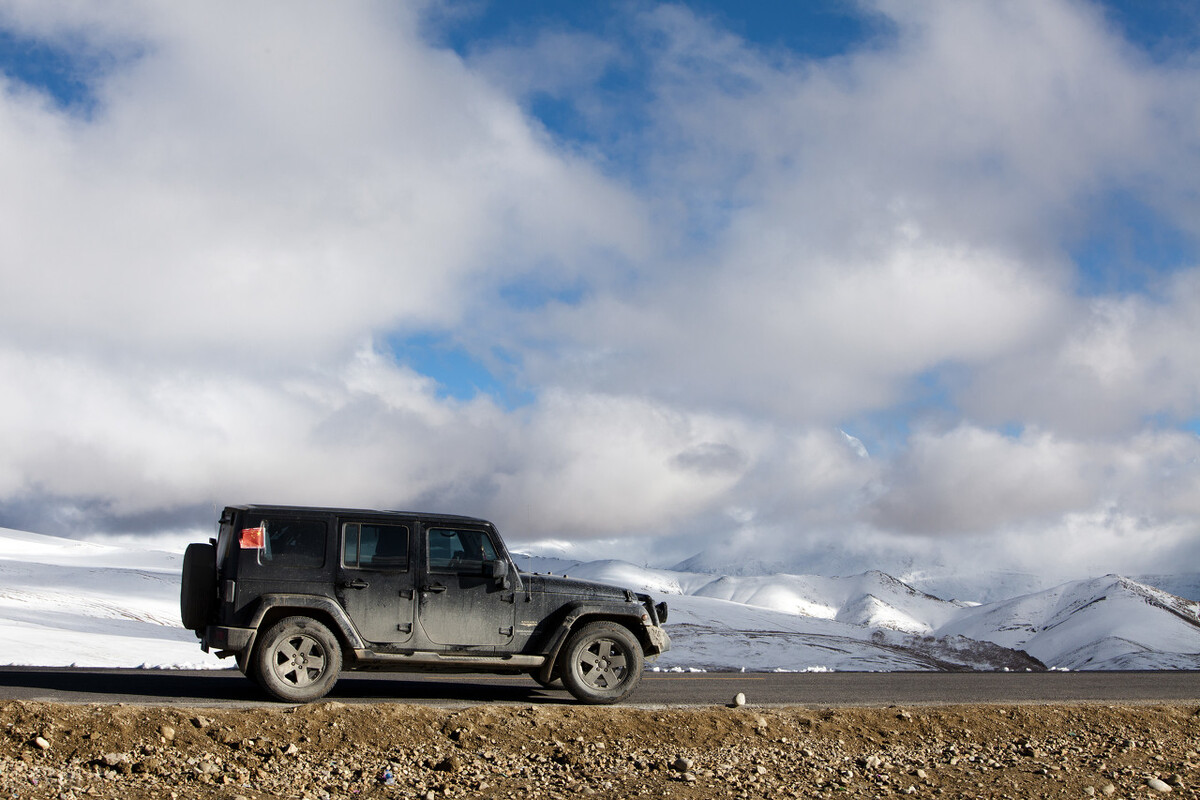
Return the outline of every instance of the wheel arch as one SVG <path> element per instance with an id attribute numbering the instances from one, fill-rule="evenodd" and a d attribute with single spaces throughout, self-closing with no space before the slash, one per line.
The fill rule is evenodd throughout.
<path id="1" fill-rule="evenodd" d="M 302 616 L 311 618 L 325 625 L 334 635 L 342 649 L 343 663 L 353 660 L 355 650 L 365 648 L 364 643 L 340 605 L 329 598 L 320 596 L 281 594 L 268 594 L 263 596 L 252 618 L 250 627 L 255 631 L 254 638 L 245 652 L 245 658 L 249 659 L 257 644 L 258 634 L 284 618 L 292 616 Z M 243 657 L 239 656 L 240 667 Z"/>
<path id="2" fill-rule="evenodd" d="M 562 623 L 555 630 L 546 653 L 546 660 L 539 670 L 539 678 L 549 681 L 558 669 L 563 647 L 574 632 L 583 626 L 595 622 L 611 622 L 620 625 L 628 630 L 641 645 L 644 656 L 649 656 L 653 647 L 640 618 L 641 606 L 637 606 L 637 611 L 630 610 L 625 605 L 617 605 L 606 607 L 582 602 L 569 605 Z"/>

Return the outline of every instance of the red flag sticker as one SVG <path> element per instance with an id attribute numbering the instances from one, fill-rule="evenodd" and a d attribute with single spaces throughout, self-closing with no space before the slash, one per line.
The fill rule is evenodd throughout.
<path id="1" fill-rule="evenodd" d="M 261 526 L 259 527 L 242 529 L 240 537 L 240 547 L 244 549 L 261 549 L 264 547 L 265 533 L 265 527 Z"/>

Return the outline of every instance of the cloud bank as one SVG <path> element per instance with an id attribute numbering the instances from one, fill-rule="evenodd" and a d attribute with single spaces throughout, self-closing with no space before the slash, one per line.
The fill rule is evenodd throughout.
<path id="1" fill-rule="evenodd" d="M 8 73 L 0 75 L 0 305 L 0 524 L 51 533 L 149 532 L 211 525 L 212 508 L 237 501 L 431 508 L 493 517 L 513 540 L 592 541 L 630 559 L 669 563 L 699 552 L 787 565 L 893 569 L 920 558 L 1073 577 L 1096 571 L 1170 571 L 1200 551 L 1200 269 L 1190 259 L 1198 227 L 1200 73 L 1193 53 L 1157 60 L 1130 43 L 1101 6 L 1064 0 L 993 4 L 864 4 L 880 33 L 831 58 L 754 45 L 684 6 L 645 6 L 586 31 L 551 25 L 448 48 L 436 33 L 461 7 L 293 4 L 201 10 L 130 1 L 97 7 L 0 4 L 0 29 L 69 54 L 84 67 L 89 102 L 73 105 Z M 407 357 L 410 343 L 435 341 L 464 356 L 477 378 L 501 382 L 510 393 L 448 391 L 450 377 Z M 1147 257 L 1141 244 L 1151 234 L 1188 244 L 1179 258 Z M 537 110 L 549 97 L 588 132 L 576 136 Z"/>

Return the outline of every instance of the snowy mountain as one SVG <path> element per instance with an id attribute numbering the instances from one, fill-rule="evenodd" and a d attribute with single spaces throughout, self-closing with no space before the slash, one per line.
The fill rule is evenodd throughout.
<path id="1" fill-rule="evenodd" d="M 942 600 L 875 570 L 850 577 L 825 577 L 808 575 L 728 576 L 644 568 L 618 561 L 575 562 L 519 555 L 522 568 L 615 583 L 667 596 L 674 647 L 659 663 L 673 667 L 780 669 L 888 670 L 969 668 L 981 669 L 1200 669 L 1200 603 L 1118 576 L 1078 581 L 985 605 Z M 1185 575 L 1175 583 L 1189 585 Z"/>
<path id="2" fill-rule="evenodd" d="M 839 578 L 807 575 L 728 575 L 646 568 L 615 560 L 581 562 L 518 555 L 521 568 L 609 582 L 656 594 L 669 602 L 673 647 L 653 668 L 673 670 L 780 670 L 1099 669 L 1200 669 L 1200 604 L 1116 575 L 1077 582 L 982 606 L 942 600 L 879 571 Z M 7 644 L 0 663 L 17 665 L 150 666 L 189 668 L 228 667 L 232 664 L 201 652 L 193 635 L 178 625 L 179 553 L 97 544 L 0 529 L 0 635 Z"/>
<path id="3" fill-rule="evenodd" d="M 828 551 L 814 552 L 778 553 L 773 560 L 739 558 L 737 554 L 722 548 L 700 552 L 673 566 L 671 570 L 715 576 L 767 576 L 778 574 L 848 575 L 862 572 L 866 565 L 885 571 L 909 586 L 936 597 L 976 604 L 997 602 L 1049 589 L 1074 576 L 1053 580 L 1044 575 L 1012 570 L 977 569 L 965 575 L 958 565 L 940 562 L 936 556 L 927 561 L 892 551 L 844 554 Z M 1133 580 L 1188 599 L 1200 601 L 1200 572 L 1131 576 Z M 555 555 L 559 562 L 569 565 L 573 549 L 566 543 L 557 543 Z M 534 551 L 541 555 L 550 549 L 540 542 Z M 576 553 L 575 562 L 590 561 L 591 557 Z"/>
<path id="4" fill-rule="evenodd" d="M 876 570 L 849 577 L 823 577 L 810 575 L 728 576 L 640 568 L 625 562 L 608 560 L 578 564 L 554 563 L 575 577 L 627 586 L 653 593 L 707 597 L 796 616 L 819 618 L 857 626 L 893 629 L 918 634 L 928 634 L 955 614 L 964 604 L 948 602 L 916 590 L 890 576 Z M 533 571 L 552 571 L 544 560 L 517 556 L 523 568 Z"/>
<path id="5" fill-rule="evenodd" d="M 1074 582 L 1046 591 L 1006 601 L 964 610 L 953 620 L 939 629 L 938 634 L 982 638 L 1007 647 L 1022 649 L 1049 665 L 1075 670 L 1200 669 L 1200 604 L 1119 576 L 1111 575 L 1101 578 Z"/>

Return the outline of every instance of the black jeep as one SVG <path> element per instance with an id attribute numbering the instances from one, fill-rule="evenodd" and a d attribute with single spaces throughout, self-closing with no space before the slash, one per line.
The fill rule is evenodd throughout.
<path id="1" fill-rule="evenodd" d="M 646 595 L 599 583 L 518 572 L 495 527 L 485 520 L 459 516 L 347 509 L 249 505 L 225 508 L 216 540 L 189 545 L 184 560 L 181 595 L 182 622 L 200 638 L 202 648 L 221 657 L 235 656 L 239 669 L 271 695 L 286 702 L 310 702 L 328 693 L 342 670 L 527 673 L 545 687 L 560 680 L 579 701 L 596 704 L 615 703 L 627 697 L 639 684 L 644 662 L 669 649 L 670 640 L 663 628 L 668 608 Z"/>

